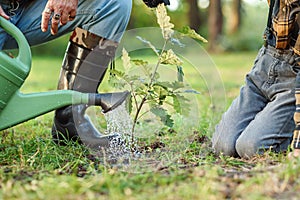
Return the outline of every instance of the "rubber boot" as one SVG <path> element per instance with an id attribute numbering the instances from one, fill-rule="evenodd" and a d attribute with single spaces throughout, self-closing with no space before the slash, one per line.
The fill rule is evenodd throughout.
<path id="1" fill-rule="evenodd" d="M 98 87 L 102 80 L 109 64 L 113 59 L 117 47 L 117 43 L 97 36 L 82 29 L 76 28 L 73 33 L 70 39 L 64 59 L 58 84 L 58 89 L 67 89 L 87 93 L 97 93 Z M 77 141 L 93 148 L 97 148 L 108 147 L 110 142 L 118 137 L 118 135 L 104 135 L 99 132 L 85 114 L 85 112 L 88 107 L 87 105 L 75 105 L 62 108 L 55 111 L 54 123 L 53 125 L 52 132 L 53 140 L 59 144 L 64 144 L 68 141 Z"/>

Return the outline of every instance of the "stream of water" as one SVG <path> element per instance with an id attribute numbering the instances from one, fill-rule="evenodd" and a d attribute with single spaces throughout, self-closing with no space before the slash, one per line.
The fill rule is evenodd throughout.
<path id="1" fill-rule="evenodd" d="M 120 136 L 115 138 L 110 142 L 109 147 L 106 151 L 106 159 L 111 163 L 116 164 L 129 164 L 130 160 L 134 159 L 139 156 L 139 152 L 136 151 L 137 147 L 137 143 L 132 134 L 133 121 L 128 112 L 126 108 L 126 103 L 124 103 L 119 106 L 113 110 L 109 112 L 104 114 L 107 124 L 107 134 L 117 134 Z"/>

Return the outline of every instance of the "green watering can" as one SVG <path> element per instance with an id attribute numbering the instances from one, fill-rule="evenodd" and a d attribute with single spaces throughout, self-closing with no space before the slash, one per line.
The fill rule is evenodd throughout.
<path id="1" fill-rule="evenodd" d="M 101 106 L 104 113 L 114 109 L 125 101 L 129 94 L 129 91 L 122 92 L 98 94 L 90 93 L 83 93 L 71 90 L 59 90 L 46 92 L 26 94 L 21 93 L 19 90 L 28 76 L 31 68 L 31 52 L 30 47 L 26 39 L 20 30 L 14 25 L 2 17 L 0 17 L 0 26 L 9 34 L 15 38 L 18 44 L 19 50 L 18 57 L 12 58 L 3 52 L 0 52 L 0 131 L 36 117 L 65 106 L 77 104 L 84 104 Z"/>

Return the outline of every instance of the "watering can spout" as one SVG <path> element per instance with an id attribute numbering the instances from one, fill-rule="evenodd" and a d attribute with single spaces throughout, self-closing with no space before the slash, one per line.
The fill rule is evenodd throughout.
<path id="1" fill-rule="evenodd" d="M 94 94 L 90 94 L 89 97 L 89 105 L 96 105 L 101 107 L 103 113 L 106 113 L 114 109 L 123 103 L 128 97 L 130 93 L 129 91 L 125 91 L 123 92 L 105 93 Z"/>
<path id="2" fill-rule="evenodd" d="M 39 93 L 23 94 L 18 91 L 10 98 L 4 109 L 0 110 L 0 130 L 2 130 L 33 118 L 46 113 L 69 105 L 84 104 L 99 106 L 101 107 L 104 113 L 108 112 L 114 109 L 120 105 L 126 100 L 130 93 L 129 91 L 110 93 L 101 93 L 97 94 L 93 93 L 82 93 L 75 91 L 71 90 L 67 90 L 51 91 Z"/>

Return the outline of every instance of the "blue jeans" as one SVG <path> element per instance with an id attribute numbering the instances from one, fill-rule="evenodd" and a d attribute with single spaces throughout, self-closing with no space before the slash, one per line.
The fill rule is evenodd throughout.
<path id="1" fill-rule="evenodd" d="M 42 13 L 48 0 L 22 0 L 20 3 L 19 8 L 10 14 L 10 7 L 6 0 L 0 0 L 0 4 L 6 13 L 11 16 L 10 21 L 18 27 L 23 33 L 31 46 L 47 42 L 51 40 L 73 31 L 77 27 L 79 27 L 97 35 L 105 38 L 119 42 L 123 33 L 126 29 L 127 24 L 129 20 L 132 4 L 132 0 L 79 0 L 77 14 L 74 20 L 69 22 L 63 26 L 59 26 L 58 34 L 54 35 L 51 35 L 50 31 L 44 32 L 41 31 L 41 21 Z M 15 40 L 0 28 L 0 49 L 11 49 L 17 47 Z"/>
<path id="2" fill-rule="evenodd" d="M 239 96 L 234 100 L 228 110 L 224 113 L 220 122 L 217 126 L 212 138 L 213 147 L 216 153 L 222 153 L 229 156 L 248 158 L 256 154 L 261 154 L 266 150 L 270 150 L 279 152 L 287 149 L 291 142 L 295 125 L 293 120 L 293 116 L 295 109 L 295 98 L 294 96 L 295 78 L 299 69 L 296 63 L 298 58 L 290 50 L 277 50 L 272 47 L 262 47 L 254 63 L 254 68 L 246 75 L 245 85 L 241 88 Z"/>

